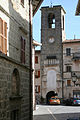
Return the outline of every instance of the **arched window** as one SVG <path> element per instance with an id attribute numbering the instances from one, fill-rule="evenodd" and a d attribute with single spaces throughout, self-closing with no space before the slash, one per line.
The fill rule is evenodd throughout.
<path id="1" fill-rule="evenodd" d="M 12 76 L 12 95 L 17 96 L 15 95 L 19 95 L 20 87 L 20 82 L 19 73 L 17 69 L 14 69 Z"/>
<path id="2" fill-rule="evenodd" d="M 49 28 L 55 28 L 55 14 L 54 16 L 51 12 L 48 16 L 48 20 Z"/>

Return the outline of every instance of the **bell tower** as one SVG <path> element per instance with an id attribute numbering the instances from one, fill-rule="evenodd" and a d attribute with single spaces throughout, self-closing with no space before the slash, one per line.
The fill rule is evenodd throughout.
<path id="1" fill-rule="evenodd" d="M 41 92 L 42 97 L 46 99 L 47 94 L 51 91 L 52 91 L 58 95 L 58 97 L 62 97 L 63 91 L 62 85 L 63 77 L 63 66 L 62 68 L 63 62 L 63 56 L 62 41 L 66 40 L 65 39 L 65 13 L 66 13 L 62 6 L 60 5 L 56 6 L 50 7 L 42 7 L 41 10 L 41 40 L 42 44 L 41 51 L 41 81 L 42 85 Z"/>

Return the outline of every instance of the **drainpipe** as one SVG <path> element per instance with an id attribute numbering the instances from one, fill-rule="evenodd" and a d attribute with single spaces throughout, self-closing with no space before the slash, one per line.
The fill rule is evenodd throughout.
<path id="1" fill-rule="evenodd" d="M 62 97 L 64 100 L 64 85 L 63 72 L 63 42 L 62 44 Z"/>
<path id="2" fill-rule="evenodd" d="M 29 79 L 30 77 L 29 84 L 29 103 L 30 101 L 29 106 L 29 120 L 32 120 L 33 113 L 32 106 L 32 31 L 31 18 L 31 13 L 32 15 L 31 10 L 31 0 L 29 0 L 29 37 L 30 51 L 30 61 L 29 59 L 30 63 L 30 72 L 29 76 L 30 74 Z"/>

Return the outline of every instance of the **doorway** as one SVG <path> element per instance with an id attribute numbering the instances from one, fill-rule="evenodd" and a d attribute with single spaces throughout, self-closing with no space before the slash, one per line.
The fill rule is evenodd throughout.
<path id="1" fill-rule="evenodd" d="M 46 98 L 46 104 L 49 104 L 49 99 L 53 96 L 57 96 L 58 95 L 55 91 L 51 91 L 47 93 Z"/>

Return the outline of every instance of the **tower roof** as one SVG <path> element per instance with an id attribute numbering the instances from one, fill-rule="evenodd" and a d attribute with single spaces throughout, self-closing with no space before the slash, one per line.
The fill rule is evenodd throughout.
<path id="1" fill-rule="evenodd" d="M 61 8 L 64 12 L 66 15 L 66 12 L 62 6 L 60 5 L 56 5 L 52 7 L 48 6 L 41 7 L 41 11 L 43 9 L 48 9 L 46 10 L 50 9 L 48 10 L 52 9 Z"/>

